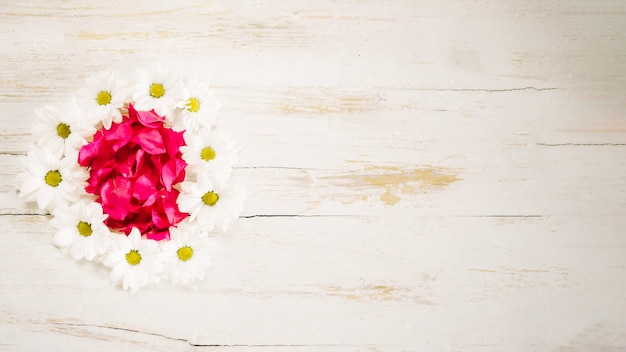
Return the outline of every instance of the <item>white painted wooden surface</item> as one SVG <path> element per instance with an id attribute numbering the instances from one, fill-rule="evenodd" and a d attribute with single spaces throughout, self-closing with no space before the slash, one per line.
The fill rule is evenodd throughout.
<path id="1" fill-rule="evenodd" d="M 0 9 L 0 259 L 0 350 L 5 351 L 376 351 L 624 351 L 626 345 L 626 3 L 620 0 L 502 1 L 148 1 L 43 1 L 2 1 Z M 107 270 L 90 264 L 79 265 L 52 246 L 48 216 L 16 197 L 18 157 L 26 152 L 34 107 L 74 93 L 88 74 L 111 67 L 129 75 L 136 66 L 157 59 L 179 68 L 181 73 L 211 80 L 222 105 L 221 123 L 234 131 L 244 147 L 237 177 L 249 187 L 245 213 L 223 238 L 208 280 L 194 288 L 153 287 L 133 296 L 109 285 Z"/>

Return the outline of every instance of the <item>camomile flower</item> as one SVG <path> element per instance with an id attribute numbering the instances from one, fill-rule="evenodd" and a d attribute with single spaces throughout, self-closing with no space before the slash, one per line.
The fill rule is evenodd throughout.
<path id="1" fill-rule="evenodd" d="M 178 228 L 170 227 L 170 241 L 161 241 L 161 248 L 162 252 L 160 256 L 164 263 L 166 274 L 172 281 L 175 285 L 179 283 L 185 285 L 194 281 L 204 279 L 206 270 L 211 266 L 211 243 L 208 237 L 208 233 L 192 226 L 179 226 Z"/>
<path id="2" fill-rule="evenodd" d="M 197 132 L 193 133 L 187 130 L 184 134 L 184 138 L 186 145 L 179 148 L 182 153 L 182 157 L 188 165 L 189 170 L 198 174 L 205 174 L 212 173 L 228 175 L 232 170 L 233 166 L 237 164 L 239 160 L 239 154 L 240 148 L 237 142 L 233 141 L 230 136 L 222 133 L 217 130 L 211 130 L 204 128 L 200 128 Z"/>
<path id="3" fill-rule="evenodd" d="M 128 96 L 128 91 L 124 81 L 119 77 L 119 73 L 115 71 L 101 71 L 95 75 L 86 79 L 84 88 L 79 93 L 81 99 L 80 101 L 85 107 L 89 114 L 96 117 L 101 122 L 105 129 L 110 129 L 113 122 L 118 123 L 122 121 L 122 115 L 119 109 L 123 108 Z"/>
<path id="4" fill-rule="evenodd" d="M 156 241 L 142 238 L 138 229 L 133 227 L 128 236 L 122 234 L 112 237 L 109 253 L 104 256 L 103 263 L 106 266 L 112 268 L 111 275 L 111 279 L 115 285 L 121 284 L 124 289 L 129 289 L 132 295 L 140 288 L 151 282 L 159 282 L 159 275 L 163 270 L 163 266 L 158 257 L 159 253 L 158 245 Z"/>
<path id="5" fill-rule="evenodd" d="M 167 117 L 171 121 L 173 110 L 176 105 L 176 101 L 179 94 L 179 81 L 178 77 L 162 66 L 158 64 L 153 64 L 149 70 L 137 69 L 138 75 L 136 81 L 135 92 L 132 97 L 135 102 L 134 106 L 137 111 L 147 111 L 154 110 L 158 115 Z"/>
<path id="6" fill-rule="evenodd" d="M 60 206 L 54 209 L 53 213 L 54 217 L 51 221 L 50 224 L 58 230 L 53 239 L 54 244 L 68 252 L 76 261 L 84 258 L 88 260 L 92 260 L 96 257 L 101 255 L 105 252 L 109 245 L 111 233 L 108 228 L 103 222 L 108 215 L 104 214 L 101 205 L 95 202 L 80 201 L 69 206 Z"/>
<path id="7" fill-rule="evenodd" d="M 202 127 L 209 128 L 216 123 L 216 118 L 215 113 L 219 110 L 219 106 L 215 100 L 208 84 L 201 82 L 197 79 L 193 79 L 187 82 L 183 82 L 180 87 L 180 94 L 178 100 L 175 120 L 172 128 L 177 131 L 186 130 L 195 131 Z"/>
<path id="8" fill-rule="evenodd" d="M 61 158 L 50 151 L 34 147 L 29 152 L 24 160 L 27 171 L 21 176 L 24 181 L 20 187 L 20 194 L 28 201 L 36 201 L 40 209 L 52 210 L 58 206 L 76 202 L 86 193 L 84 189 L 87 183 L 88 174 L 86 170 L 80 167 L 77 162 L 77 154 L 72 154 Z"/>
<path id="9" fill-rule="evenodd" d="M 35 117 L 36 123 L 33 129 L 33 135 L 37 140 L 37 144 L 42 148 L 49 150 L 54 153 L 61 153 L 65 155 L 78 151 L 96 131 L 94 124 L 94 120 L 89 118 L 87 114 L 78 106 L 77 99 L 74 97 L 61 104 L 49 105 L 39 109 L 35 109 Z"/>
<path id="10" fill-rule="evenodd" d="M 180 211 L 189 213 L 189 220 L 194 221 L 206 231 L 210 231 L 215 227 L 225 231 L 232 220 L 238 217 L 243 210 L 243 204 L 244 192 L 240 188 L 234 187 L 229 183 L 225 184 L 219 179 L 214 176 L 212 181 L 210 177 L 204 175 L 198 175 L 197 182 L 185 181 L 180 183 L 181 188 L 181 192 L 177 200 Z"/>

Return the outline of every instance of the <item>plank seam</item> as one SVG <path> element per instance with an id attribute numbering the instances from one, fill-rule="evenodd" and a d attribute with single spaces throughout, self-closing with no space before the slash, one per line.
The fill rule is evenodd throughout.
<path id="1" fill-rule="evenodd" d="M 626 143 L 536 143 L 536 145 L 541 146 L 555 147 L 566 146 L 626 146 Z"/>

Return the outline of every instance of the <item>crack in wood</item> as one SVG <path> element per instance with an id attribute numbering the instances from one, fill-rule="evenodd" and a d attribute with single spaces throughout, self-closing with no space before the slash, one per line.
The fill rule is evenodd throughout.
<path id="1" fill-rule="evenodd" d="M 369 345 L 351 344 L 194 344 L 190 343 L 188 344 L 194 347 L 249 347 L 253 348 L 260 347 L 355 347 L 366 348 L 389 347 L 398 347 L 402 345 L 392 345 L 388 344 L 380 345 L 375 345 L 367 344 Z"/>
<path id="2" fill-rule="evenodd" d="M 0 216 L 47 216 L 51 215 L 51 214 L 47 212 L 43 213 L 34 213 L 36 212 L 30 213 L 23 212 L 21 213 L 0 213 Z"/>
<path id="3" fill-rule="evenodd" d="M 269 218 L 292 217 L 307 218 L 322 217 L 348 217 L 357 216 L 359 215 L 345 214 L 312 214 L 306 215 L 302 214 L 258 214 L 254 215 L 245 215 L 239 216 L 240 219 L 261 218 Z"/>
<path id="4" fill-rule="evenodd" d="M 235 166 L 234 169 L 280 169 L 297 170 L 301 170 L 304 168 L 296 167 L 276 166 Z"/>
<path id="5" fill-rule="evenodd" d="M 489 215 L 473 215 L 468 217 L 479 218 L 538 218 L 549 217 L 549 215 L 527 214 L 493 214 Z"/>
<path id="6" fill-rule="evenodd" d="M 557 147 L 562 146 L 626 146 L 626 143 L 536 143 L 536 145 L 541 146 Z"/>
<path id="7" fill-rule="evenodd" d="M 94 328 L 127 332 L 159 337 L 167 340 L 183 342 L 193 347 L 273 347 L 390 347 L 397 346 L 399 345 L 387 344 L 376 345 L 346 344 L 214 344 L 192 343 L 188 339 L 172 337 L 157 333 L 122 327 L 97 324 L 60 322 L 48 321 L 44 324 L 75 327 Z"/>
<path id="8" fill-rule="evenodd" d="M 362 214 L 253 214 L 251 215 L 242 215 L 238 217 L 241 218 L 273 217 L 341 217 L 362 216 Z M 442 216 L 457 217 L 545 217 L 550 215 L 542 214 L 493 214 L 471 215 L 448 214 Z M 1 213 L 0 216 L 47 216 L 51 214 L 47 212 L 19 212 L 14 213 Z"/>
<path id="9" fill-rule="evenodd" d="M 338 169 L 336 168 L 322 168 L 300 167 L 277 166 L 276 166 L 236 166 L 232 169 L 241 170 L 239 169 L 270 170 L 274 169 L 281 170 L 288 170 L 309 171 L 335 171 Z"/>
<path id="10" fill-rule="evenodd" d="M 243 215 L 239 216 L 239 219 L 268 218 L 339 218 L 360 217 L 363 215 L 357 214 L 254 214 L 252 215 Z M 538 214 L 499 214 L 477 215 L 461 215 L 455 214 L 453 215 L 432 215 L 438 217 L 440 216 L 454 218 L 529 218 L 544 218 L 552 216 L 547 214 L 542 215 Z M 0 214 L 0 216 L 38 216 L 45 217 L 52 214 L 46 213 L 27 213 L 8 213 Z"/>
<path id="11" fill-rule="evenodd" d="M 525 91 L 529 90 L 536 91 L 546 91 L 557 90 L 560 88 L 554 87 L 546 87 L 542 88 L 530 86 L 525 87 L 509 88 L 495 89 L 473 88 L 424 88 L 410 89 L 417 91 L 426 91 L 449 92 L 485 92 L 489 93 L 500 92 L 506 92 Z"/>
<path id="12" fill-rule="evenodd" d="M 106 329 L 110 330 L 123 331 L 142 334 L 159 337 L 170 340 L 185 342 L 191 344 L 188 340 L 180 338 L 176 338 L 167 336 L 161 334 L 149 332 L 133 329 L 113 326 L 94 324 L 78 323 L 58 322 L 54 322 L 48 321 L 47 324 L 66 326 L 81 327 L 88 327 Z"/>

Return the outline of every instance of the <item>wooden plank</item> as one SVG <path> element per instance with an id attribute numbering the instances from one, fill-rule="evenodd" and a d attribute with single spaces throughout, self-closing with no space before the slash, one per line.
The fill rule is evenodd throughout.
<path id="1" fill-rule="evenodd" d="M 375 214 L 454 215 L 570 215 L 581 214 L 614 215 L 623 214 L 626 208 L 626 196 L 614 190 L 624 189 L 626 180 L 621 176 L 626 170 L 625 146 L 538 146 L 530 150 L 519 150 L 511 154 L 486 148 L 483 154 L 472 153 L 458 158 L 457 167 L 443 167 L 420 163 L 408 150 L 404 164 L 375 164 L 361 160 L 346 160 L 344 170 L 271 167 L 242 167 L 237 170 L 235 181 L 243 185 L 247 191 L 244 215 L 340 215 Z M 23 171 L 17 155 L 0 155 L 0 192 L 5 200 L 1 212 L 5 214 L 39 213 L 33 204 L 25 204 L 17 195 L 17 176 Z M 328 151 L 338 147 L 328 145 Z"/>
<path id="2" fill-rule="evenodd" d="M 619 351 L 626 345 L 624 284 L 626 240 L 622 234 L 625 223 L 626 71 L 626 3 L 618 0 L 529 2 L 509 1 L 316 1 L 247 2 L 155 1 L 135 6 L 119 1 L 69 1 L 55 2 L 33 1 L 0 5 L 0 240 L 0 349 L 12 351 L 53 350 L 92 350 L 96 345 L 111 351 L 400 351 L 429 350 L 504 351 Z M 107 269 L 70 260 L 50 244 L 51 229 L 43 212 L 17 198 L 19 159 L 28 149 L 33 107 L 69 96 L 96 70 L 112 67 L 130 75 L 134 68 L 156 59 L 174 66 L 184 75 L 210 80 L 222 105 L 221 124 L 233 131 L 244 147 L 236 177 L 249 190 L 244 213 L 227 234 L 214 237 L 220 248 L 207 281 L 190 289 L 157 286 L 134 295 L 108 286 Z"/>
<path id="3" fill-rule="evenodd" d="M 244 144 L 243 163 L 250 165 L 310 167 L 326 168 L 342 166 L 346 161 L 357 158 L 382 159 L 398 162 L 397 149 L 414 151 L 413 157 L 421 159 L 427 163 L 444 162 L 465 153 L 484 153 L 484 149 L 500 148 L 509 153 L 534 147 L 569 145 L 626 145 L 626 127 L 620 113 L 623 104 L 615 105 L 587 99 L 582 103 L 571 97 L 572 88 L 538 91 L 531 89 L 519 91 L 490 92 L 485 90 L 473 91 L 434 91 L 395 87 L 371 87 L 367 89 L 322 89 L 322 93 L 311 93 L 321 88 L 300 89 L 286 88 L 282 91 L 236 89 L 216 88 L 217 97 L 223 102 L 220 123 Z M 5 116 L 0 121 L 1 153 L 26 153 L 30 141 L 28 137 L 33 123 L 33 105 L 26 103 L 6 104 Z M 50 103 L 50 95 L 40 99 L 39 105 Z M 69 96 L 71 88 L 62 95 Z"/>
<path id="4" fill-rule="evenodd" d="M 215 238 L 221 247 L 208 281 L 192 289 L 160 288 L 142 291 L 135 296 L 106 285 L 107 270 L 90 264 L 78 265 L 52 247 L 46 218 L 38 216 L 1 216 L 2 228 L 25 229 L 20 236 L 7 236 L 0 257 L 4 268 L 18 261 L 20 270 L 0 272 L 3 317 L 8 331 L 22 330 L 30 334 L 68 334 L 96 340 L 135 335 L 123 343 L 134 344 L 135 339 L 187 341 L 200 345 L 341 345 L 423 348 L 482 344 L 493 347 L 541 345 L 554 348 L 578 337 L 586 328 L 612 338 L 601 341 L 609 345 L 626 333 L 621 322 L 626 306 L 618 293 L 625 289 L 624 282 L 613 279 L 624 270 L 625 240 L 617 231 L 624 226 L 624 217 L 553 217 L 547 218 L 423 217 L 410 222 L 406 217 L 385 217 L 377 221 L 371 217 L 311 218 L 294 217 L 286 221 L 273 218 L 241 219 L 231 234 Z M 166 294 L 176 298 L 156 305 Z M 18 343 L 6 335 L 5 342 Z M 316 236 L 310 236 L 310 228 L 316 229 Z M 103 305 L 120 309 L 102 310 Z"/>

